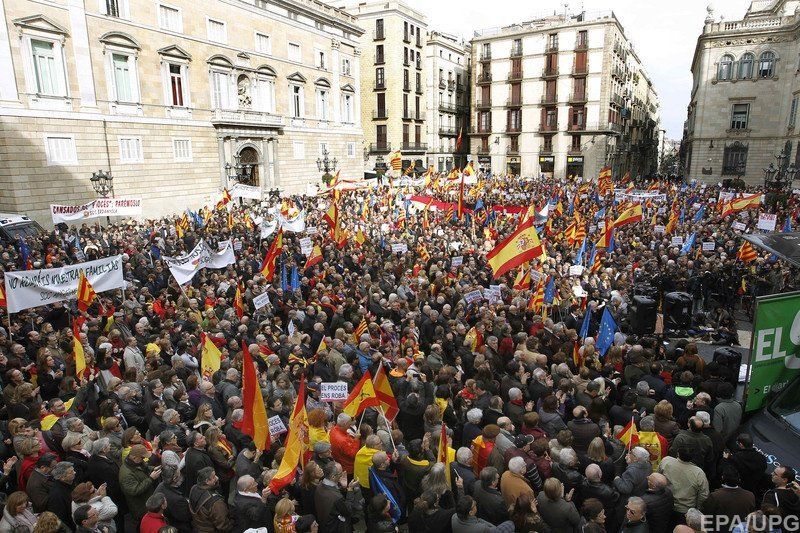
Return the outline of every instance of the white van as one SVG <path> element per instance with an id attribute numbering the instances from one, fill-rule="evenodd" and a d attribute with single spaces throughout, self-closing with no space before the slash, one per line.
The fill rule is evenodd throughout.
<path id="1" fill-rule="evenodd" d="M 24 238 L 41 234 L 44 230 L 37 222 L 24 215 L 9 213 L 0 213 L 0 241 L 7 243 L 12 243 L 16 241 L 18 237 Z"/>

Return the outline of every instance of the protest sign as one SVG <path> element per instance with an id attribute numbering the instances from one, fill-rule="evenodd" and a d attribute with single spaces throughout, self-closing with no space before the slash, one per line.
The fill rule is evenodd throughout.
<path id="1" fill-rule="evenodd" d="M 532 269 L 530 271 L 531 280 L 534 282 L 538 282 L 547 276 L 543 273 Z"/>
<path id="2" fill-rule="evenodd" d="M 124 288 L 122 255 L 118 255 L 105 258 L 58 268 L 5 272 L 5 288 L 8 312 L 14 313 L 27 309 L 70 299 L 77 298 L 79 275 L 82 270 L 96 293 L 115 289 Z"/>
<path id="3" fill-rule="evenodd" d="M 269 303 L 269 294 L 265 292 L 253 298 L 253 303 L 256 310 L 257 310 L 265 306 Z"/>
<path id="4" fill-rule="evenodd" d="M 654 234 L 655 233 L 664 233 L 665 231 L 665 226 L 661 225 L 657 225 L 653 227 Z"/>
<path id="5" fill-rule="evenodd" d="M 302 254 L 308 256 L 313 249 L 313 243 L 311 237 L 306 237 L 299 239 L 300 248 Z"/>
<path id="6" fill-rule="evenodd" d="M 683 237 L 681 236 L 673 236 L 671 240 L 671 244 L 675 246 L 682 246 L 684 242 Z"/>
<path id="7" fill-rule="evenodd" d="M 759 229 L 767 231 L 775 231 L 777 220 L 777 214 L 761 213 L 758 220 L 757 227 Z"/>
<path id="8" fill-rule="evenodd" d="M 320 387 L 320 400 L 329 402 L 338 401 L 343 401 L 347 399 L 349 393 L 348 388 L 348 384 L 345 382 L 323 382 Z"/>
<path id="9" fill-rule="evenodd" d="M 746 224 L 736 221 L 732 223 L 732 227 L 737 230 L 742 231 L 743 231 L 747 228 Z"/>
<path id="10" fill-rule="evenodd" d="M 581 265 L 573 265 L 569 267 L 569 275 L 572 276 L 580 276 L 585 268 Z"/>
<path id="11" fill-rule="evenodd" d="M 702 250 L 705 251 L 714 251 L 715 249 L 716 243 L 712 241 L 713 242 L 703 242 L 702 245 Z"/>
<path id="12" fill-rule="evenodd" d="M 457 267 L 462 265 L 463 263 L 463 256 L 456 256 L 452 258 L 451 262 L 451 266 L 453 267 Z"/>
<path id="13" fill-rule="evenodd" d="M 246 185 L 241 183 L 236 183 L 227 190 L 232 197 L 238 197 L 257 200 L 262 200 L 262 191 L 260 187 Z"/>
<path id="14" fill-rule="evenodd" d="M 231 242 L 220 243 L 221 249 L 215 252 L 210 247 L 204 240 L 201 240 L 189 254 L 177 257 L 168 257 L 164 256 L 163 259 L 169 268 L 179 285 L 183 285 L 191 280 L 197 272 L 203 268 L 222 268 L 235 263 L 236 259 Z"/>
<path id="15" fill-rule="evenodd" d="M 306 227 L 306 233 L 309 235 L 314 235 L 318 234 L 318 228 L 315 226 L 310 226 Z"/>
<path id="16" fill-rule="evenodd" d="M 465 301 L 470 304 L 476 301 L 480 301 L 483 297 L 482 291 L 478 290 L 467 292 L 464 296 Z"/>
<path id="17" fill-rule="evenodd" d="M 391 247 L 391 252 L 394 253 L 406 253 L 408 252 L 408 248 L 407 244 L 403 243 L 398 243 L 400 244 L 392 244 Z"/>
<path id="18" fill-rule="evenodd" d="M 53 224 L 72 222 L 106 216 L 129 216 L 142 214 L 142 202 L 141 198 L 100 198 L 84 204 L 75 206 L 54 204 L 51 204 L 51 213 Z"/>
<path id="19" fill-rule="evenodd" d="M 272 416 L 268 419 L 269 429 L 271 436 L 277 436 L 287 432 L 287 429 L 279 415 Z"/>

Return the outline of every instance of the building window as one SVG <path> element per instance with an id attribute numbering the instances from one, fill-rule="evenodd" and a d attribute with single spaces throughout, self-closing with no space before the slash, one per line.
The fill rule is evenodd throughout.
<path id="1" fill-rule="evenodd" d="M 581 107 L 572 109 L 572 118 L 571 125 L 577 127 L 583 127 L 585 124 L 585 108 Z"/>
<path id="2" fill-rule="evenodd" d="M 293 141 L 292 145 L 293 147 L 293 155 L 294 159 L 305 159 L 304 144 L 302 141 Z"/>
<path id="3" fill-rule="evenodd" d="M 113 74 L 112 81 L 114 92 L 114 100 L 118 102 L 133 103 L 138 102 L 139 98 L 138 84 L 135 67 L 136 63 L 136 58 L 134 54 L 119 52 L 115 52 L 111 54 L 112 69 Z"/>
<path id="4" fill-rule="evenodd" d="M 120 163 L 137 163 L 142 162 L 143 158 L 142 152 L 141 139 L 137 137 L 120 137 L 118 140 L 119 144 L 120 158 Z"/>
<path id="5" fill-rule="evenodd" d="M 275 106 L 275 83 L 273 79 L 262 77 L 260 76 L 255 79 L 254 84 L 254 92 L 255 100 L 254 105 L 256 109 L 264 112 L 273 113 L 276 111 Z"/>
<path id="6" fill-rule="evenodd" d="M 585 30 L 583 30 L 578 32 L 576 45 L 580 47 L 584 47 L 588 46 L 588 32 Z"/>
<path id="7" fill-rule="evenodd" d="M 341 74 L 349 76 L 351 75 L 351 59 L 349 58 L 342 58 L 341 73 Z"/>
<path id="8" fill-rule="evenodd" d="M 376 106 L 378 117 L 386 117 L 385 93 L 378 93 L 376 100 Z"/>
<path id="9" fill-rule="evenodd" d="M 347 156 L 352 158 L 355 157 L 356 153 L 356 146 L 355 142 L 348 142 L 346 146 L 347 152 Z"/>
<path id="10" fill-rule="evenodd" d="M 288 60 L 296 62 L 301 62 L 301 48 L 299 44 L 295 43 L 288 43 Z"/>
<path id="11" fill-rule="evenodd" d="M 182 18 L 180 9 L 163 4 L 159 4 L 158 9 L 159 21 L 159 25 L 162 29 L 175 32 L 182 32 Z"/>
<path id="12" fill-rule="evenodd" d="M 315 54 L 316 58 L 316 67 L 320 69 L 327 69 L 327 60 L 326 53 L 321 50 L 317 50 Z"/>
<path id="13" fill-rule="evenodd" d="M 74 137 L 70 136 L 45 136 L 45 150 L 48 165 L 67 164 L 77 164 L 77 152 Z"/>
<path id="14" fill-rule="evenodd" d="M 557 33 L 553 33 L 548 35 L 547 42 L 547 49 L 552 51 L 553 50 L 558 50 L 558 35 Z"/>
<path id="15" fill-rule="evenodd" d="M 347 123 L 354 123 L 353 116 L 354 116 L 353 109 L 353 94 L 343 94 L 342 99 L 342 122 Z"/>
<path id="16" fill-rule="evenodd" d="M 768 78 L 773 76 L 775 59 L 775 54 L 770 51 L 766 51 L 761 54 L 759 61 L 759 65 L 758 74 L 760 78 Z"/>
<path id="17" fill-rule="evenodd" d="M 380 149 L 387 149 L 387 125 L 376 125 L 376 143 Z"/>
<path id="18" fill-rule="evenodd" d="M 31 39 L 30 44 L 32 61 L 36 87 L 36 92 L 41 95 L 56 96 L 66 96 L 66 84 L 61 46 L 56 47 L 56 43 L 52 41 L 37 40 Z"/>
<path id="19" fill-rule="evenodd" d="M 546 111 L 545 120 L 545 124 L 549 129 L 553 130 L 557 128 L 557 108 L 548 108 Z"/>
<path id="20" fill-rule="evenodd" d="M 328 143 L 326 142 L 319 142 L 319 157 L 323 157 L 328 150 Z"/>
<path id="21" fill-rule="evenodd" d="M 211 94 L 212 108 L 217 109 L 229 109 L 233 108 L 233 92 L 231 89 L 231 77 L 229 72 L 211 71 Z"/>
<path id="22" fill-rule="evenodd" d="M 376 86 L 379 88 L 383 88 L 385 83 L 384 72 L 384 68 L 382 67 L 378 67 L 380 68 L 376 68 Z"/>
<path id="23" fill-rule="evenodd" d="M 409 81 L 409 71 L 405 68 L 403 71 L 403 89 L 406 90 L 410 90 Z"/>
<path id="24" fill-rule="evenodd" d="M 791 103 L 789 115 L 788 126 L 790 129 L 794 129 L 796 121 L 797 108 L 798 104 L 798 96 L 794 96 Z"/>
<path id="25" fill-rule="evenodd" d="M 744 173 L 746 167 L 748 148 L 748 146 L 744 145 L 738 141 L 726 146 L 725 145 L 723 159 L 723 169 L 722 173 L 725 175 L 737 175 L 740 173 Z"/>
<path id="26" fill-rule="evenodd" d="M 376 19 L 375 24 L 375 39 L 383 39 L 384 37 L 384 20 L 382 19 Z"/>
<path id="27" fill-rule="evenodd" d="M 320 120 L 328 120 L 328 91 L 323 89 L 317 89 L 316 93 L 317 101 L 317 118 Z"/>
<path id="28" fill-rule="evenodd" d="M 186 107 L 188 103 L 188 84 L 186 81 L 186 74 L 187 66 L 182 64 L 168 63 L 168 72 L 169 78 L 168 82 L 169 92 L 168 105 L 176 107 Z"/>
<path id="29" fill-rule="evenodd" d="M 740 130 L 747 129 L 748 124 L 749 104 L 745 103 L 743 104 L 733 104 L 732 109 L 731 130 Z"/>
<path id="30" fill-rule="evenodd" d="M 128 0 L 99 0 L 100 12 L 104 15 L 121 18 L 129 19 L 129 9 Z"/>
<path id="31" fill-rule="evenodd" d="M 491 57 L 491 43 L 483 43 L 482 45 L 481 58 L 486 59 L 490 59 Z"/>
<path id="32" fill-rule="evenodd" d="M 420 73 L 416 73 L 416 92 L 422 92 L 421 75 Z"/>
<path id="33" fill-rule="evenodd" d="M 293 118 L 302 118 L 303 114 L 303 94 L 302 87 L 295 85 L 290 85 L 291 101 L 291 109 Z"/>
<path id="34" fill-rule="evenodd" d="M 571 150 L 575 152 L 579 152 L 581 149 L 581 136 L 579 135 L 575 135 L 571 136 Z"/>
<path id="35" fill-rule="evenodd" d="M 257 52 L 265 54 L 271 54 L 271 44 L 270 37 L 265 34 L 256 32 L 255 35 L 255 47 Z"/>
<path id="36" fill-rule="evenodd" d="M 738 79 L 750 79 L 753 75 L 754 55 L 750 52 L 743 54 L 739 62 L 739 68 Z"/>
<path id="37" fill-rule="evenodd" d="M 491 113 L 484 111 L 479 114 L 479 130 L 482 132 L 489 132 L 491 129 Z"/>
<path id="38" fill-rule="evenodd" d="M 382 45 L 376 45 L 375 54 L 375 63 L 378 64 L 383 64 L 384 62 L 384 46 Z"/>
<path id="39" fill-rule="evenodd" d="M 227 38 L 226 24 L 224 22 L 215 20 L 208 18 L 207 21 L 207 35 L 208 39 L 214 42 L 222 44 L 226 44 Z"/>
<path id="40" fill-rule="evenodd" d="M 730 80 L 732 76 L 733 57 L 727 54 L 721 57 L 718 67 L 718 75 L 717 77 L 719 81 L 725 81 Z"/>
<path id="41" fill-rule="evenodd" d="M 192 162 L 192 150 L 191 139 L 183 138 L 177 139 L 173 139 L 173 146 L 174 160 L 177 162 Z"/>

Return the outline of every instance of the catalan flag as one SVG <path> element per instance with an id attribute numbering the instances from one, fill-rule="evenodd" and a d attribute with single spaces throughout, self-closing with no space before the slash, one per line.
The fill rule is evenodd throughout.
<path id="1" fill-rule="evenodd" d="M 83 271 L 80 270 L 77 293 L 77 297 L 78 309 L 83 312 L 86 312 L 96 298 L 97 295 L 88 279 Z"/>
<path id="2" fill-rule="evenodd" d="M 621 212 L 617 219 L 614 221 L 613 228 L 619 228 L 632 223 L 640 222 L 643 218 L 642 204 L 636 203 Z"/>
<path id="3" fill-rule="evenodd" d="M 545 282 L 543 278 L 542 280 L 538 282 L 536 287 L 532 294 L 527 308 L 537 313 L 541 313 L 543 308 L 544 302 L 544 290 Z"/>
<path id="4" fill-rule="evenodd" d="M 543 249 L 534 225 L 534 219 L 530 218 L 505 239 L 496 245 L 487 255 L 487 261 L 492 269 L 494 279 L 511 270 L 523 264 L 539 257 L 543 254 Z"/>
<path id="5" fill-rule="evenodd" d="M 530 268 L 523 267 L 518 272 L 513 285 L 513 290 L 526 290 L 530 288 L 531 281 L 531 277 Z"/>
<path id="6" fill-rule="evenodd" d="M 613 191 L 613 187 L 612 183 L 611 176 L 612 171 L 610 166 L 606 166 L 601 169 L 598 179 L 598 188 L 600 195 L 604 197 Z"/>
<path id="7" fill-rule="evenodd" d="M 737 254 L 737 258 L 743 262 L 748 263 L 754 261 L 757 257 L 757 252 L 749 242 L 745 241 L 740 248 Z"/>
<path id="8" fill-rule="evenodd" d="M 242 400 L 244 415 L 241 429 L 243 433 L 252 437 L 257 449 L 262 451 L 270 449 L 271 439 L 266 411 L 260 384 L 258 380 L 253 361 L 245 342 L 243 340 L 242 381 Z"/>
<path id="9" fill-rule="evenodd" d="M 305 406 L 306 400 L 306 386 L 305 379 L 301 379 L 299 391 L 290 419 L 287 438 L 285 444 L 285 451 L 277 472 L 270 482 L 269 487 L 273 494 L 279 494 L 283 488 L 295 480 L 298 465 L 304 461 L 304 456 L 309 447 L 308 432 L 308 419 Z"/>
<path id="10" fill-rule="evenodd" d="M 360 342 L 361 337 L 368 329 L 368 325 L 367 318 L 368 317 L 364 316 L 359 324 L 355 329 L 353 333 L 353 337 L 356 344 Z"/>
<path id="11" fill-rule="evenodd" d="M 417 251 L 419 255 L 421 260 L 425 263 L 427 263 L 430 259 L 430 255 L 427 250 L 424 244 L 420 243 L 417 248 Z"/>
<path id="12" fill-rule="evenodd" d="M 394 151 L 389 155 L 390 165 L 393 170 L 402 170 L 402 155 L 400 151 Z"/>

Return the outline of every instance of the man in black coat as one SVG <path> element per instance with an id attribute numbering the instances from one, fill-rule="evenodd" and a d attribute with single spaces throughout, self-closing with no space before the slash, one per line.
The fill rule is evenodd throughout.
<path id="1" fill-rule="evenodd" d="M 34 513 L 39 514 L 47 509 L 49 495 L 53 481 L 51 475 L 52 470 L 58 460 L 56 455 L 51 453 L 44 453 L 38 460 L 27 482 L 25 491 L 28 495 L 32 505 Z"/>
<path id="2" fill-rule="evenodd" d="M 234 498 L 234 525 L 232 533 L 241 533 L 248 529 L 269 528 L 272 523 L 272 517 L 263 497 L 258 491 L 258 486 L 254 478 L 248 474 L 240 477 L 237 483 L 237 492 Z"/>
<path id="3" fill-rule="evenodd" d="M 196 432 L 192 432 L 187 438 L 187 443 L 189 447 L 184 455 L 185 463 L 182 471 L 185 478 L 186 487 L 191 487 L 195 485 L 197 480 L 197 474 L 202 468 L 215 466 L 212 459 L 206 450 L 206 446 L 207 442 L 203 434 Z"/>
<path id="4" fill-rule="evenodd" d="M 579 489 L 581 497 L 584 501 L 590 498 L 595 498 L 599 500 L 607 511 L 605 527 L 607 531 L 616 531 L 618 526 L 618 518 L 615 513 L 611 512 L 617 507 L 620 497 L 619 492 L 608 484 L 602 482 L 602 472 L 599 466 L 593 463 L 587 466 L 585 472 L 585 476 Z"/>
<path id="5" fill-rule="evenodd" d="M 72 502 L 71 493 L 73 488 L 76 471 L 71 463 L 65 461 L 57 464 L 52 470 L 53 483 L 50 489 L 48 502 L 46 510 L 52 512 L 62 520 L 66 526 L 74 531 L 75 527 L 72 516 L 72 511 L 71 506 Z"/>
<path id="6" fill-rule="evenodd" d="M 582 406 L 576 406 L 573 410 L 573 420 L 568 422 L 567 427 L 572 433 L 573 438 L 572 447 L 578 454 L 580 458 L 585 457 L 588 451 L 588 446 L 594 438 L 600 437 L 602 433 L 599 425 L 590 419 L 586 407 Z"/>
<path id="7" fill-rule="evenodd" d="M 453 493 L 457 497 L 458 493 L 455 482 L 457 478 L 461 478 L 463 482 L 463 487 L 464 495 L 472 496 L 477 479 L 474 473 L 472 466 L 473 455 L 469 447 L 461 447 L 456 452 L 456 460 L 450 464 L 451 472 L 451 489 Z"/>
<path id="8" fill-rule="evenodd" d="M 115 519 L 117 526 L 117 531 L 121 531 L 124 526 L 124 516 L 128 510 L 126 500 L 120 486 L 119 479 L 119 466 L 112 460 L 108 458 L 111 448 L 110 443 L 108 438 L 101 438 L 91 444 L 92 457 L 88 462 L 86 474 L 88 479 L 96 487 L 106 483 L 106 493 L 117 505 L 119 509 Z"/>
<path id="9" fill-rule="evenodd" d="M 730 452 L 725 452 L 721 463 L 721 467 L 725 465 L 733 465 L 739 473 L 742 481 L 741 487 L 755 494 L 757 501 L 766 488 L 769 481 L 766 476 L 767 462 L 766 457 L 754 448 L 753 440 L 751 435 L 747 433 L 742 433 L 737 438 L 737 449 Z"/>
<path id="10" fill-rule="evenodd" d="M 673 511 L 673 499 L 672 492 L 668 486 L 668 480 L 663 474 L 657 473 L 653 473 L 648 476 L 648 487 L 645 493 L 641 496 L 646 504 L 646 516 L 650 529 L 650 533 L 667 533 L 672 531 L 671 522 Z"/>
<path id="11" fill-rule="evenodd" d="M 394 497 L 400 509 L 407 515 L 408 511 L 405 492 L 403 489 L 397 474 L 392 468 L 392 461 L 386 453 L 382 451 L 374 454 L 372 461 L 374 471 L 376 475 Z M 371 484 L 372 496 L 382 493 Z"/>
<path id="12" fill-rule="evenodd" d="M 185 496 L 182 489 L 184 483 L 184 479 L 180 472 L 173 468 L 169 467 L 164 467 L 162 471 L 162 480 L 156 488 L 154 493 L 161 493 L 165 496 L 167 503 L 167 507 L 163 514 L 170 525 L 177 528 L 179 533 L 192 533 L 192 517 L 188 500 Z"/>
<path id="13" fill-rule="evenodd" d="M 473 495 L 478 508 L 477 517 L 494 524 L 500 524 L 509 518 L 507 505 L 505 503 L 501 493 L 498 488 L 500 477 L 497 470 L 493 467 L 484 467 L 480 473 L 480 481 L 475 484 Z"/>

